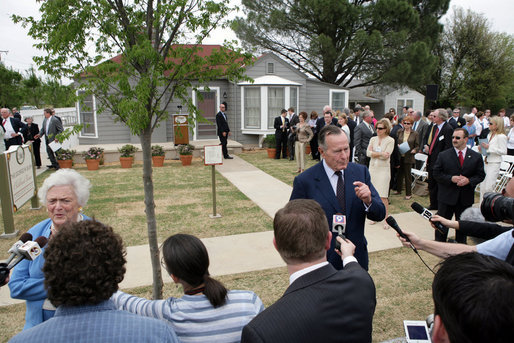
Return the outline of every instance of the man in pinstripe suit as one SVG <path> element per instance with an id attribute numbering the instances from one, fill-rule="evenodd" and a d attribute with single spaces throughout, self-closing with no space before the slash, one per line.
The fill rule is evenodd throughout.
<path id="1" fill-rule="evenodd" d="M 341 244 L 341 248 L 337 251 L 343 261 L 343 270 L 337 270 L 327 262 L 326 251 L 330 248 L 332 236 L 324 211 L 316 201 L 309 199 L 297 199 L 291 201 L 274 216 L 274 245 L 286 264 L 290 275 L 290 285 L 282 297 L 274 304 L 262 312 L 243 328 L 241 342 L 372 342 L 372 321 L 376 303 L 375 286 L 370 276 L 359 264 L 353 254 L 355 247 L 349 240 L 337 239 Z"/>

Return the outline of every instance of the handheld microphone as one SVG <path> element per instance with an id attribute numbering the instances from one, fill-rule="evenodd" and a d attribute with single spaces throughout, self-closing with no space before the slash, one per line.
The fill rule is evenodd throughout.
<path id="1" fill-rule="evenodd" d="M 335 214 L 334 216 L 333 214 L 332 232 L 337 234 L 339 236 L 344 239 L 346 239 L 345 235 L 346 225 L 346 216 L 341 214 Z M 335 247 L 337 250 L 341 251 L 341 245 L 336 239 Z"/>
<path id="2" fill-rule="evenodd" d="M 19 240 L 13 244 L 11 248 L 7 252 L 11 254 L 9 257 L 5 262 L 6 265 L 9 265 L 14 258 L 20 255 L 19 251 L 18 250 L 22 245 L 28 241 L 32 240 L 33 236 L 29 233 L 25 233 L 21 235 Z"/>
<path id="3" fill-rule="evenodd" d="M 393 228 L 397 233 L 409 243 L 412 249 L 416 252 L 417 252 L 417 250 L 411 242 L 407 235 L 405 235 L 398 225 L 396 221 L 392 216 L 388 216 L 386 219 L 387 224 Z"/>
<path id="4" fill-rule="evenodd" d="M 18 249 L 20 255 L 10 264 L 6 267 L 10 270 L 16 266 L 20 262 L 24 259 L 27 259 L 32 261 L 42 254 L 42 248 L 47 244 L 48 240 L 46 237 L 40 236 L 34 241 L 29 241 L 25 243 L 20 247 Z"/>
<path id="5" fill-rule="evenodd" d="M 447 228 L 439 222 L 435 222 L 431 221 L 432 217 L 433 217 L 433 213 L 428 210 L 418 203 L 417 202 L 413 202 L 410 207 L 424 218 L 428 220 L 435 225 L 436 229 L 442 234 L 446 231 L 447 233 L 448 229 L 449 228 Z"/>

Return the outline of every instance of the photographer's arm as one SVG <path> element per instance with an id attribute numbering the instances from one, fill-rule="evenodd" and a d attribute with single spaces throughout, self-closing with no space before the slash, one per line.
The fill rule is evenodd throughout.
<path id="1" fill-rule="evenodd" d="M 403 231 L 409 238 L 411 242 L 417 249 L 425 251 L 439 257 L 444 258 L 462 253 L 469 252 L 475 252 L 477 251 L 476 247 L 458 243 L 450 243 L 427 240 L 420 238 L 412 232 Z M 410 248 L 409 242 L 397 234 L 398 239 L 399 238 L 403 245 Z"/>

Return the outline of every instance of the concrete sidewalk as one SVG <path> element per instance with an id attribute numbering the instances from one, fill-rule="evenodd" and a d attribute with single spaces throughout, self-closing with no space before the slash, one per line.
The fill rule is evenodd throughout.
<path id="1" fill-rule="evenodd" d="M 272 245 L 273 231 L 216 237 L 202 239 L 208 249 L 211 263 L 210 268 L 211 275 L 223 275 L 253 271 L 286 266 Z M 288 202 L 292 187 L 269 175 L 238 157 L 234 156 L 234 160 L 224 160 L 224 164 L 216 167 L 218 171 L 272 218 L 278 210 Z M 127 272 L 120 288 L 129 288 L 148 285 L 152 285 L 152 272 L 148 245 L 127 247 Z M 368 248 L 369 252 L 399 247 L 401 246 L 394 230 L 390 229 L 384 231 L 382 223 L 372 225 L 367 221 L 365 231 L 368 242 Z M 393 215 L 401 228 L 413 232 L 426 239 L 433 239 L 433 230 L 427 221 L 414 212 Z M 21 302 L 10 298 L 8 288 L 3 286 L 0 290 L 0 306 Z M 171 277 L 163 274 L 163 282 L 171 282 Z"/>

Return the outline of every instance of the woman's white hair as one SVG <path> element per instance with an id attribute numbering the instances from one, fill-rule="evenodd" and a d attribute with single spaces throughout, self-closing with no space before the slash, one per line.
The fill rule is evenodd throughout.
<path id="1" fill-rule="evenodd" d="M 69 169 L 60 169 L 54 173 L 44 180 L 43 184 L 39 191 L 39 198 L 43 205 L 46 205 L 46 197 L 48 190 L 55 186 L 61 186 L 68 185 L 72 187 L 77 198 L 77 201 L 80 206 L 85 206 L 89 198 L 90 191 L 91 185 L 90 181 L 73 169 Z"/>

